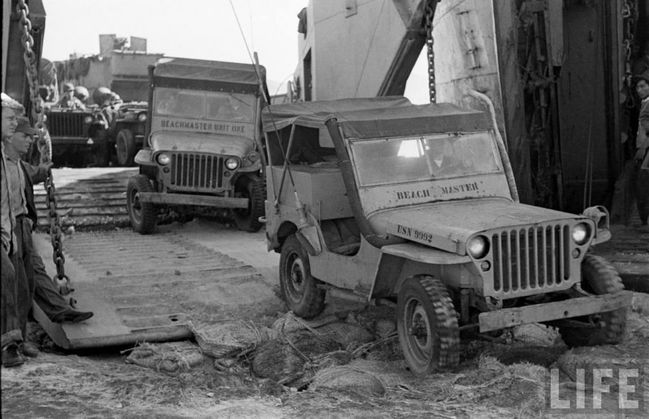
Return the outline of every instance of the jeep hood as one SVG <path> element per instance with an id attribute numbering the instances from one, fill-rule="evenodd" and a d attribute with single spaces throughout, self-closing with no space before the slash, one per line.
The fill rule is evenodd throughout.
<path id="1" fill-rule="evenodd" d="M 465 244 L 470 237 L 477 233 L 501 228 L 533 225 L 564 220 L 585 219 L 585 217 L 568 213 L 522 204 L 503 199 L 482 199 L 478 200 L 467 200 L 420 205 L 415 207 L 393 209 L 374 214 L 368 220 L 377 231 L 384 231 L 391 235 L 462 255 L 466 254 Z"/>
<path id="2" fill-rule="evenodd" d="M 190 152 L 229 155 L 243 157 L 253 150 L 255 146 L 253 140 L 248 138 L 225 135 L 220 135 L 196 133 L 183 133 L 179 132 L 167 133 L 156 132 L 152 134 L 150 139 L 151 147 L 154 152 L 159 151 L 167 151 Z"/>

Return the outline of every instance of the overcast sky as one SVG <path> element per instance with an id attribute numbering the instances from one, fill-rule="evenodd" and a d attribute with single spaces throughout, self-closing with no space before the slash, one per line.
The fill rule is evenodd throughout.
<path id="1" fill-rule="evenodd" d="M 225 0 L 43 0 L 47 16 L 42 57 L 52 60 L 65 60 L 71 53 L 86 54 L 99 54 L 99 34 L 115 34 L 123 37 L 136 36 L 148 39 L 148 52 L 158 52 L 170 56 L 240 62 L 251 62 L 229 1 Z M 271 90 L 290 79 L 297 65 L 297 13 L 308 4 L 308 0 L 232 0 L 250 49 L 258 52 L 261 64 L 266 67 Z"/>

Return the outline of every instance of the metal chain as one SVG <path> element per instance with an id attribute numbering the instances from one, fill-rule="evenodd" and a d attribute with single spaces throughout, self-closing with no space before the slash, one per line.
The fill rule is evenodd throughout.
<path id="1" fill-rule="evenodd" d="M 430 103 L 436 103 L 436 91 L 435 68 L 434 43 L 433 32 L 433 20 L 435 9 L 434 3 L 427 5 L 425 13 L 425 20 L 426 40 L 428 64 L 429 90 Z"/>
<path id="2" fill-rule="evenodd" d="M 39 150 L 41 154 L 41 163 L 51 161 L 51 140 L 44 123 L 45 118 L 42 99 L 38 91 L 38 75 L 36 55 L 33 50 L 34 46 L 34 40 L 31 34 L 32 26 L 29 16 L 29 8 L 24 0 L 19 0 L 16 9 L 22 25 L 22 43 L 24 47 L 24 53 L 25 71 L 30 90 L 30 96 L 32 104 L 31 108 L 33 120 L 35 120 L 39 138 Z M 58 286 L 61 294 L 66 295 L 72 291 L 69 279 L 66 275 L 64 267 L 65 261 L 62 244 L 62 233 L 60 221 L 57 211 L 56 192 L 51 170 L 49 170 L 45 183 L 45 187 L 47 199 L 48 217 L 50 228 L 50 236 L 53 249 L 53 260 L 56 266 L 57 272 L 54 279 Z"/>
<path id="3" fill-rule="evenodd" d="M 633 0 L 625 0 L 622 11 L 623 31 L 623 43 L 625 62 L 625 67 L 624 84 L 628 92 L 627 97 L 626 106 L 632 109 L 636 107 L 636 103 L 635 96 L 633 92 L 632 55 L 632 47 L 635 41 L 635 30 L 636 8 Z"/>

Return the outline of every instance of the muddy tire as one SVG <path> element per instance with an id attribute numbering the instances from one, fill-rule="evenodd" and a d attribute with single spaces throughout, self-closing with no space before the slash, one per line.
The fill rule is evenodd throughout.
<path id="1" fill-rule="evenodd" d="M 132 132 L 128 129 L 123 129 L 118 132 L 116 139 L 116 157 L 118 165 L 123 167 L 130 166 L 134 165 L 134 159 L 136 152 L 136 145 L 134 137 Z"/>
<path id="2" fill-rule="evenodd" d="M 460 343 L 460 337 L 457 316 L 453 303 L 445 286 L 439 279 L 429 276 L 423 275 L 407 278 L 399 291 L 397 303 L 397 327 L 400 343 L 407 363 L 413 374 L 423 376 L 433 371 L 454 367 L 459 363 Z"/>
<path id="3" fill-rule="evenodd" d="M 281 248 L 280 261 L 280 286 L 283 297 L 289 309 L 302 318 L 309 319 L 318 315 L 324 310 L 325 291 L 317 287 L 320 281 L 312 277 L 310 271 L 310 266 L 307 252 L 298 240 L 295 235 L 291 235 L 286 239 Z"/>
<path id="4" fill-rule="evenodd" d="M 153 204 L 140 202 L 138 195 L 141 192 L 155 192 L 148 178 L 143 175 L 136 175 L 129 179 L 127 187 L 127 209 L 131 225 L 133 230 L 141 234 L 149 234 L 153 232 L 157 224 L 157 209 Z"/>
<path id="5" fill-rule="evenodd" d="M 570 347 L 620 343 L 625 333 L 627 312 L 625 307 L 617 310 L 574 319 L 583 322 L 602 322 L 604 327 L 598 328 L 559 327 L 559 332 L 563 340 Z M 581 285 L 584 290 L 596 295 L 612 294 L 622 291 L 624 287 L 622 281 L 614 267 L 603 258 L 595 255 L 587 254 L 582 262 L 582 276 Z"/>
<path id="6" fill-rule="evenodd" d="M 258 218 L 265 215 L 266 186 L 264 180 L 256 176 L 242 178 L 240 182 L 241 186 L 240 192 L 241 196 L 249 199 L 248 209 L 238 209 L 234 211 L 234 220 L 239 230 L 250 232 L 258 232 L 263 225 Z"/>

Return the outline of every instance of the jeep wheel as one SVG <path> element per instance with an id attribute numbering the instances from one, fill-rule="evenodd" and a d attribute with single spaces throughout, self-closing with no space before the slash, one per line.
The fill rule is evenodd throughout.
<path id="1" fill-rule="evenodd" d="M 262 225 L 258 218 L 264 216 L 265 212 L 266 187 L 264 180 L 256 176 L 243 178 L 240 182 L 241 186 L 240 192 L 241 196 L 249 199 L 248 209 L 238 209 L 234 211 L 234 219 L 237 226 L 240 230 L 250 232 L 258 232 Z"/>
<path id="2" fill-rule="evenodd" d="M 318 288 L 319 281 L 311 276 L 308 255 L 306 251 L 300 243 L 295 235 L 290 235 L 282 245 L 279 266 L 280 264 L 280 286 L 283 297 L 289 309 L 302 318 L 309 319 L 315 317 L 324 310 L 325 291 Z"/>
<path id="3" fill-rule="evenodd" d="M 573 319 L 582 322 L 591 323 L 594 327 L 559 327 L 559 332 L 563 340 L 569 347 L 582 346 L 589 346 L 618 343 L 622 340 L 625 330 L 627 313 L 625 307 L 614 311 L 601 313 Z M 622 281 L 614 267 L 603 258 L 595 255 L 587 254 L 582 262 L 582 276 L 581 285 L 584 290 L 595 295 L 614 294 L 624 289 Z"/>
<path id="4" fill-rule="evenodd" d="M 429 276 L 422 275 L 407 278 L 399 291 L 397 303 L 397 326 L 400 343 L 407 363 L 410 369 L 415 375 L 422 376 L 436 370 L 456 366 L 459 362 L 460 339 L 457 315 L 452 301 L 444 284 L 439 279 Z"/>
<path id="5" fill-rule="evenodd" d="M 139 192 L 154 192 L 153 188 L 148 178 L 143 175 L 137 175 L 129 178 L 127 189 L 127 209 L 131 225 L 133 230 L 141 234 L 149 234 L 153 232 L 157 223 L 157 209 L 152 203 L 144 203 L 139 200 Z"/>
<path id="6" fill-rule="evenodd" d="M 136 153 L 136 146 L 134 137 L 132 132 L 128 129 L 121 129 L 118 133 L 116 137 L 116 154 L 117 162 L 119 166 L 132 166 L 134 162 L 134 157 Z"/>

